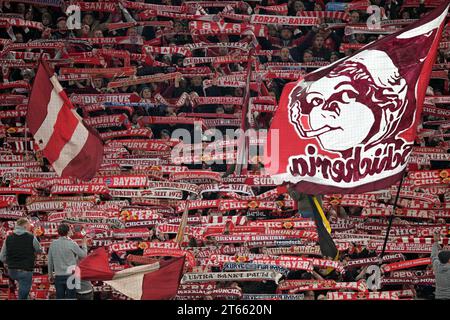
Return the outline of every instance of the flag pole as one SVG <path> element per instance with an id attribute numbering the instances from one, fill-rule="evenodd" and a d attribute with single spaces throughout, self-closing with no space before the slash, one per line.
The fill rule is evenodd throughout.
<path id="1" fill-rule="evenodd" d="M 25 130 L 24 134 L 24 138 L 25 156 L 28 162 L 29 155 L 28 150 L 28 141 L 27 143 L 28 137 L 28 133 L 27 135 L 28 127 L 27 122 L 25 119 L 24 130 Z"/>
<path id="2" fill-rule="evenodd" d="M 393 210 L 392 214 L 389 217 L 389 222 L 385 238 L 383 245 L 382 251 L 380 255 L 380 259 L 384 256 L 390 232 L 395 214 L 396 208 L 397 210 L 398 201 L 401 189 L 404 179 L 407 174 L 407 170 L 405 170 L 402 175 L 398 188 L 396 196 L 394 201 Z"/>
<path id="3" fill-rule="evenodd" d="M 252 58 L 254 50 L 250 49 L 248 56 L 248 61 L 245 96 L 243 101 L 241 122 L 241 135 L 239 138 L 236 168 L 235 172 L 241 176 L 242 170 L 247 163 L 247 156 L 246 158 L 247 150 L 247 137 L 245 133 L 247 129 L 247 125 L 248 119 L 247 120 L 249 110 L 250 88 L 251 76 L 252 66 L 254 59 Z"/>

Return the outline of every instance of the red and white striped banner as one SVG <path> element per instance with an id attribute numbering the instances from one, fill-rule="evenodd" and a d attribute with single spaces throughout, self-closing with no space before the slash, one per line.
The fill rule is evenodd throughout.
<path id="1" fill-rule="evenodd" d="M 34 83 L 30 98 L 29 111 L 27 115 L 27 123 L 33 135 L 37 145 L 59 176 L 67 177 L 72 176 L 85 180 L 90 180 L 95 174 L 101 164 L 103 153 L 103 144 L 97 135 L 83 124 L 82 120 L 75 111 L 72 104 L 63 90 L 52 70 L 43 61 L 39 67 Z"/>

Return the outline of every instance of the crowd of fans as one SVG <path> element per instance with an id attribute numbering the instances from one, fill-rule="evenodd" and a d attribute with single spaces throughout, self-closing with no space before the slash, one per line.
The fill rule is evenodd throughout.
<path id="1" fill-rule="evenodd" d="M 267 177 L 258 158 L 242 168 L 231 163 L 215 164 L 205 160 L 195 163 L 187 159 L 174 163 L 169 155 L 178 143 L 173 136 L 174 130 L 183 128 L 194 133 L 194 120 L 201 121 L 205 128 L 216 128 L 225 134 L 227 129 L 250 128 L 262 131 L 269 128 L 275 109 L 251 107 L 251 98 L 268 97 L 277 103 L 285 84 L 300 76 L 348 55 L 388 33 L 383 31 L 405 26 L 433 9 L 433 3 L 426 1 L 378 0 L 338 3 L 313 0 L 207 1 L 162 0 L 158 1 L 85 2 L 81 8 L 79 29 L 67 28 L 74 21 L 64 13 L 67 7 L 42 5 L 38 1 L 0 2 L 0 36 L 2 84 L 0 88 L 0 169 L 2 178 L 0 189 L 0 245 L 14 229 L 16 219 L 27 217 L 43 251 L 36 257 L 30 296 L 33 300 L 55 298 L 55 290 L 48 273 L 48 247 L 57 238 L 61 223 L 71 226 L 59 236 L 69 236 L 79 243 L 87 235 L 89 249 L 104 247 L 109 249 L 111 268 L 116 271 L 153 261 L 161 256 L 152 253 L 152 243 L 174 243 L 183 210 L 182 203 L 193 203 L 183 241 L 177 250 L 189 253 L 184 273 L 232 272 L 232 263 L 275 264 L 283 270 L 282 280 L 230 281 L 181 284 L 177 299 L 345 299 L 343 292 L 355 292 L 351 299 L 370 299 L 369 292 L 389 292 L 386 299 L 434 299 L 434 280 L 431 262 L 390 272 L 385 266 L 395 262 L 430 257 L 433 235 L 444 246 L 448 244 L 449 210 L 447 206 L 448 181 L 414 187 L 407 183 L 403 188 L 419 195 L 433 195 L 433 199 L 411 199 L 408 194 L 401 195 L 391 231 L 384 260 L 378 260 L 388 224 L 387 215 L 364 213 L 371 208 L 392 210 L 396 188 L 376 194 L 322 196 L 322 201 L 339 253 L 339 258 L 321 256 L 314 225 L 302 226 L 300 222 L 311 221 L 307 200 L 297 199 L 285 189 L 280 192 L 270 180 L 257 184 L 255 177 Z M 62 86 L 81 116 L 97 130 L 105 143 L 104 163 L 94 179 L 96 184 L 104 184 L 104 191 L 58 192 L 64 186 L 91 184 L 73 179 L 58 179 L 52 168 L 35 146 L 25 123 L 27 103 L 39 61 L 44 58 L 53 66 Z M 436 97 L 449 95 L 448 66 L 450 56 L 448 32 L 446 27 L 427 92 L 431 105 Z M 428 147 L 446 155 L 448 148 L 444 118 L 424 113 L 416 147 Z M 266 36 L 261 36 L 245 18 L 254 14 L 309 17 L 317 20 L 311 25 L 265 24 Z M 94 299 L 124 299 L 128 298 L 100 281 L 82 287 L 85 293 L 92 290 Z M 447 162 L 444 155 L 440 160 L 409 164 L 409 171 L 446 170 Z M 0 299 L 15 299 L 16 290 L 3 267 L 0 279 Z M 283 268 L 283 257 L 312 258 L 314 269 Z M 172 195 L 144 194 L 155 181 L 167 181 Z M 380 7 L 381 25 L 372 31 L 366 23 L 373 15 L 366 10 L 370 4 Z M 381 284 L 376 288 L 368 287 L 371 265 L 381 265 Z M 222 22 L 242 25 L 239 32 L 222 32 L 213 25 Z M 154 142 L 165 148 L 133 147 L 130 140 Z M 247 206 L 229 210 L 220 203 L 248 202 Z M 427 211 L 426 215 L 409 215 L 403 210 L 415 207 Z M 145 182 L 128 183 L 126 177 L 143 177 Z M 242 113 L 250 108 L 251 115 L 243 127 Z M 209 206 L 204 202 L 196 207 L 195 200 L 212 200 Z M 434 105 L 445 110 L 447 103 L 438 103 Z M 251 80 L 247 87 L 247 72 Z M 442 134 L 427 135 L 430 131 Z M 213 177 L 209 172 L 221 173 Z M 237 148 L 231 154 L 236 158 Z"/>

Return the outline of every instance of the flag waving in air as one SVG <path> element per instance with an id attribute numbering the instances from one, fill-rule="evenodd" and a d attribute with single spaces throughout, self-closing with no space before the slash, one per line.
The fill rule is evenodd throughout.
<path id="1" fill-rule="evenodd" d="M 154 263 L 128 268 L 118 272 L 113 272 L 110 268 L 108 263 L 109 259 L 107 251 L 103 247 L 97 249 L 81 261 L 78 265 L 81 280 L 103 281 L 119 292 L 135 300 L 158 300 L 171 299 L 176 295 L 183 272 L 185 256 L 172 258 L 168 260 L 161 260 Z"/>
<path id="2" fill-rule="evenodd" d="M 449 6 L 448 2 L 406 28 L 367 45 L 355 53 L 306 75 L 303 79 L 286 85 L 270 129 L 278 132 L 281 141 L 279 145 L 270 139 L 276 135 L 269 132 L 266 148 L 266 168 L 277 184 L 290 183 L 300 192 L 309 194 L 358 193 L 381 189 L 392 185 L 401 178 L 412 149 L 427 87 Z M 279 150 L 278 154 L 273 154 L 270 148 L 273 143 Z"/>
<path id="3" fill-rule="evenodd" d="M 103 143 L 95 131 L 84 124 L 81 118 L 77 113 L 57 79 L 53 71 L 45 61 L 41 61 L 34 82 L 29 102 L 26 121 L 29 128 L 39 149 L 43 151 L 43 155 L 50 163 L 58 175 L 64 177 L 75 177 L 84 180 L 91 180 L 102 163 L 103 153 Z"/>

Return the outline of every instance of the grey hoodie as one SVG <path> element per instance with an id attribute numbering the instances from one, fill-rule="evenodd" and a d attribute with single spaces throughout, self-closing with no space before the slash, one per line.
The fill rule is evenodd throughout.
<path id="1" fill-rule="evenodd" d="M 438 256 L 439 250 L 440 252 L 440 247 L 438 243 L 434 243 L 432 249 L 431 258 L 433 269 L 435 276 L 436 282 L 435 299 L 441 299 L 450 300 L 450 263 L 443 264 L 439 261 Z"/>

